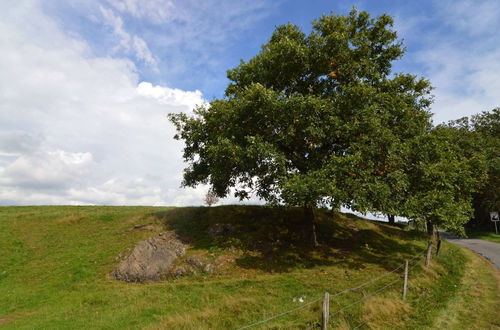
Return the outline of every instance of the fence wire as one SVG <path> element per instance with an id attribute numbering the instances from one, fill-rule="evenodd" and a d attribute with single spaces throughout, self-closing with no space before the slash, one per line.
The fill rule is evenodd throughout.
<path id="1" fill-rule="evenodd" d="M 319 301 L 322 300 L 322 297 L 316 299 L 298 307 L 284 312 L 273 316 L 258 322 L 239 328 L 237 329 L 240 330 L 245 329 L 259 325 L 267 322 L 280 317 L 291 313 L 305 308 L 310 305 Z"/>
<path id="2" fill-rule="evenodd" d="M 260 325 L 278 318 L 286 315 L 303 309 L 313 304 L 322 300 L 324 296 L 322 296 L 300 306 L 283 312 L 262 320 L 245 326 L 237 329 L 237 330 L 241 330 L 246 329 Z M 398 267 L 371 280 L 363 283 L 355 287 L 349 288 L 331 295 L 330 294 L 330 299 L 341 295 L 349 292 L 353 292 L 368 285 L 376 282 L 381 279 L 386 277 L 396 272 L 404 267 L 404 263 Z M 371 296 L 376 294 L 393 285 L 402 279 L 398 279 L 379 289 L 350 304 L 345 306 L 339 310 L 332 314 L 330 314 L 330 317 L 335 315 L 357 304 Z M 409 263 L 421 256 L 426 249 L 424 249 L 417 254 L 409 260 Z M 415 267 L 418 263 L 418 261 L 411 267 Z"/>

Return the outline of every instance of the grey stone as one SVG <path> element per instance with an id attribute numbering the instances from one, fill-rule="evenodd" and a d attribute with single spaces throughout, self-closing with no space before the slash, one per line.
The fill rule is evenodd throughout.
<path id="1" fill-rule="evenodd" d="M 188 266 L 177 266 L 172 272 L 172 276 L 177 279 L 185 276 L 196 275 L 196 271 L 192 268 Z"/>
<path id="2" fill-rule="evenodd" d="M 203 262 L 200 258 L 201 257 L 195 256 L 191 256 L 186 259 L 186 263 L 195 267 L 199 269 L 201 269 L 204 267 L 204 263 Z"/>
<path id="3" fill-rule="evenodd" d="M 212 264 L 206 264 L 203 269 L 203 272 L 209 274 L 210 274 L 214 273 L 215 269 L 215 266 Z"/>
<path id="4" fill-rule="evenodd" d="M 184 244 L 179 240 L 177 236 L 172 233 L 161 233 L 157 236 L 152 237 L 145 241 L 139 242 L 133 249 L 129 256 L 116 267 L 110 275 L 117 279 L 128 282 L 155 282 L 165 278 L 173 268 L 174 261 L 181 256 L 185 254 L 186 248 Z"/>
<path id="5" fill-rule="evenodd" d="M 186 271 L 184 267 L 180 266 L 178 267 L 176 267 L 172 272 L 173 277 L 175 278 L 179 278 L 186 275 Z"/>

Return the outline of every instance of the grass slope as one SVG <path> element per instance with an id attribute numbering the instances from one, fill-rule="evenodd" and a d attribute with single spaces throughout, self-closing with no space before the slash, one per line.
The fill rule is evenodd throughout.
<path id="1" fill-rule="evenodd" d="M 457 294 L 452 297 L 448 303 L 447 307 L 441 311 L 440 315 L 435 320 L 433 328 L 438 329 L 500 329 L 500 321 L 498 318 L 498 307 L 500 303 L 500 272 L 496 271 L 492 265 L 482 257 L 474 253 L 467 249 L 462 249 L 465 253 L 468 266 L 458 288 Z"/>
<path id="2" fill-rule="evenodd" d="M 318 235 L 321 247 L 310 250 L 301 209 L 286 209 L 251 206 L 229 206 L 209 208 L 99 207 L 4 207 L 0 209 L 0 326 L 9 329 L 62 328 L 228 329 L 240 327 L 301 305 L 298 298 L 307 302 L 322 296 L 325 291 L 333 293 L 352 287 L 392 270 L 426 247 L 422 234 L 364 220 L 353 215 L 318 212 Z M 400 328 L 411 324 L 415 329 L 431 326 L 456 294 L 465 270 L 465 257 L 459 249 L 444 245 L 442 254 L 430 270 L 424 270 L 418 263 L 410 272 L 410 290 L 406 303 L 400 299 L 400 282 L 372 297 L 366 296 L 401 276 L 395 273 L 361 289 L 335 298 L 330 307 L 333 312 L 364 297 L 363 301 L 337 314 L 332 321 L 336 328 Z M 157 230 L 175 230 L 190 246 L 188 254 L 201 254 L 224 263 L 219 273 L 212 275 L 201 274 L 176 280 L 150 284 L 127 284 L 106 277 L 119 261 L 117 256 L 155 232 L 134 230 L 135 225 L 153 224 Z M 263 328 L 284 329 L 298 329 L 316 325 L 320 315 L 320 302 L 302 310 L 266 323 Z M 207 229 L 216 224 L 229 223 L 236 229 L 222 238 L 212 238 Z M 431 312 L 422 307 L 423 303 L 433 307 Z"/>

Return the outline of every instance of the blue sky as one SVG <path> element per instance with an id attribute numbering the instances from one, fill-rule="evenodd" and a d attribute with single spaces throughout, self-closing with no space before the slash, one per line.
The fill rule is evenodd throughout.
<path id="1" fill-rule="evenodd" d="M 287 1 L 243 0 L 239 1 L 145 0 L 5 0 L 0 3 L 0 143 L 0 205 L 27 204 L 200 205 L 207 188 L 183 189 L 179 187 L 184 166 L 182 159 L 182 143 L 172 139 L 175 130 L 165 117 L 168 112 L 190 112 L 195 105 L 223 96 L 227 84 L 226 71 L 258 53 L 277 25 L 292 22 L 308 32 L 312 20 L 323 14 L 346 14 L 354 6 L 375 16 L 386 13 L 394 17 L 395 27 L 407 48 L 404 58 L 395 64 L 394 71 L 413 73 L 429 79 L 434 87 L 435 102 L 432 108 L 435 123 L 467 116 L 500 106 L 500 2 L 495 0 L 357 1 Z M 233 203 L 235 198 L 229 198 L 223 203 Z"/>
<path id="2" fill-rule="evenodd" d="M 446 65 L 446 57 L 432 63 L 432 59 L 426 56 L 449 56 L 463 60 L 459 65 L 458 75 L 474 72 L 475 68 L 467 66 L 467 57 L 474 57 L 485 52 L 495 53 L 499 39 L 500 15 L 498 2 L 492 1 L 274 1 L 151 1 L 152 7 L 139 11 L 144 2 L 130 1 L 105 1 L 47 2 L 42 8 L 66 30 L 77 35 L 88 43 L 96 55 L 105 56 L 127 57 L 133 60 L 139 70 L 140 79 L 185 90 L 200 90 L 206 98 L 221 97 L 227 83 L 225 71 L 237 65 L 241 59 L 246 60 L 258 53 L 260 47 L 270 36 L 276 25 L 290 22 L 298 25 L 306 32 L 310 30 L 310 22 L 321 15 L 330 13 L 345 14 L 354 6 L 375 16 L 387 13 L 395 18 L 395 27 L 408 49 L 404 58 L 396 64 L 395 70 L 409 72 L 430 78 Z M 119 46 L 119 37 L 113 31 L 113 25 L 103 10 L 123 21 L 123 30 L 144 40 L 156 60 L 154 65 L 134 56 L 133 52 Z M 457 83 L 453 87 L 459 95 L 467 94 L 471 88 Z M 456 118 L 452 113 L 436 117 L 438 121 Z M 120 3 L 141 3 L 135 7 L 131 5 L 126 8 L 120 7 Z M 437 81 L 433 84 L 440 89 L 448 88 Z M 475 112 L 489 109 L 471 109 L 467 112 Z M 446 54 L 448 50 L 456 54 Z M 152 67 L 157 64 L 157 71 Z M 156 15 L 147 12 L 152 10 Z"/>

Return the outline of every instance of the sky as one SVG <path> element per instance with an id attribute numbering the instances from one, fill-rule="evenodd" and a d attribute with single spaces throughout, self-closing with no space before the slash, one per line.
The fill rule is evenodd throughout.
<path id="1" fill-rule="evenodd" d="M 310 22 L 323 14 L 346 14 L 354 6 L 375 16 L 386 13 L 394 17 L 396 30 L 407 48 L 405 56 L 395 64 L 394 71 L 412 73 L 429 79 L 434 87 L 433 121 L 438 123 L 500 107 L 500 0 L 377 1 L 221 0 L 75 0 L 71 1 L 1 0 L 0 5 L 0 205 L 92 204 L 103 205 L 201 205 L 208 187 L 180 188 L 183 172 L 182 143 L 172 138 L 176 131 L 165 115 L 172 112 L 190 113 L 195 106 L 222 97 L 227 84 L 226 71 L 257 54 L 276 26 L 290 22 L 298 25 L 306 32 L 310 31 Z M 221 203 L 235 203 L 236 199 L 229 197 Z"/>

